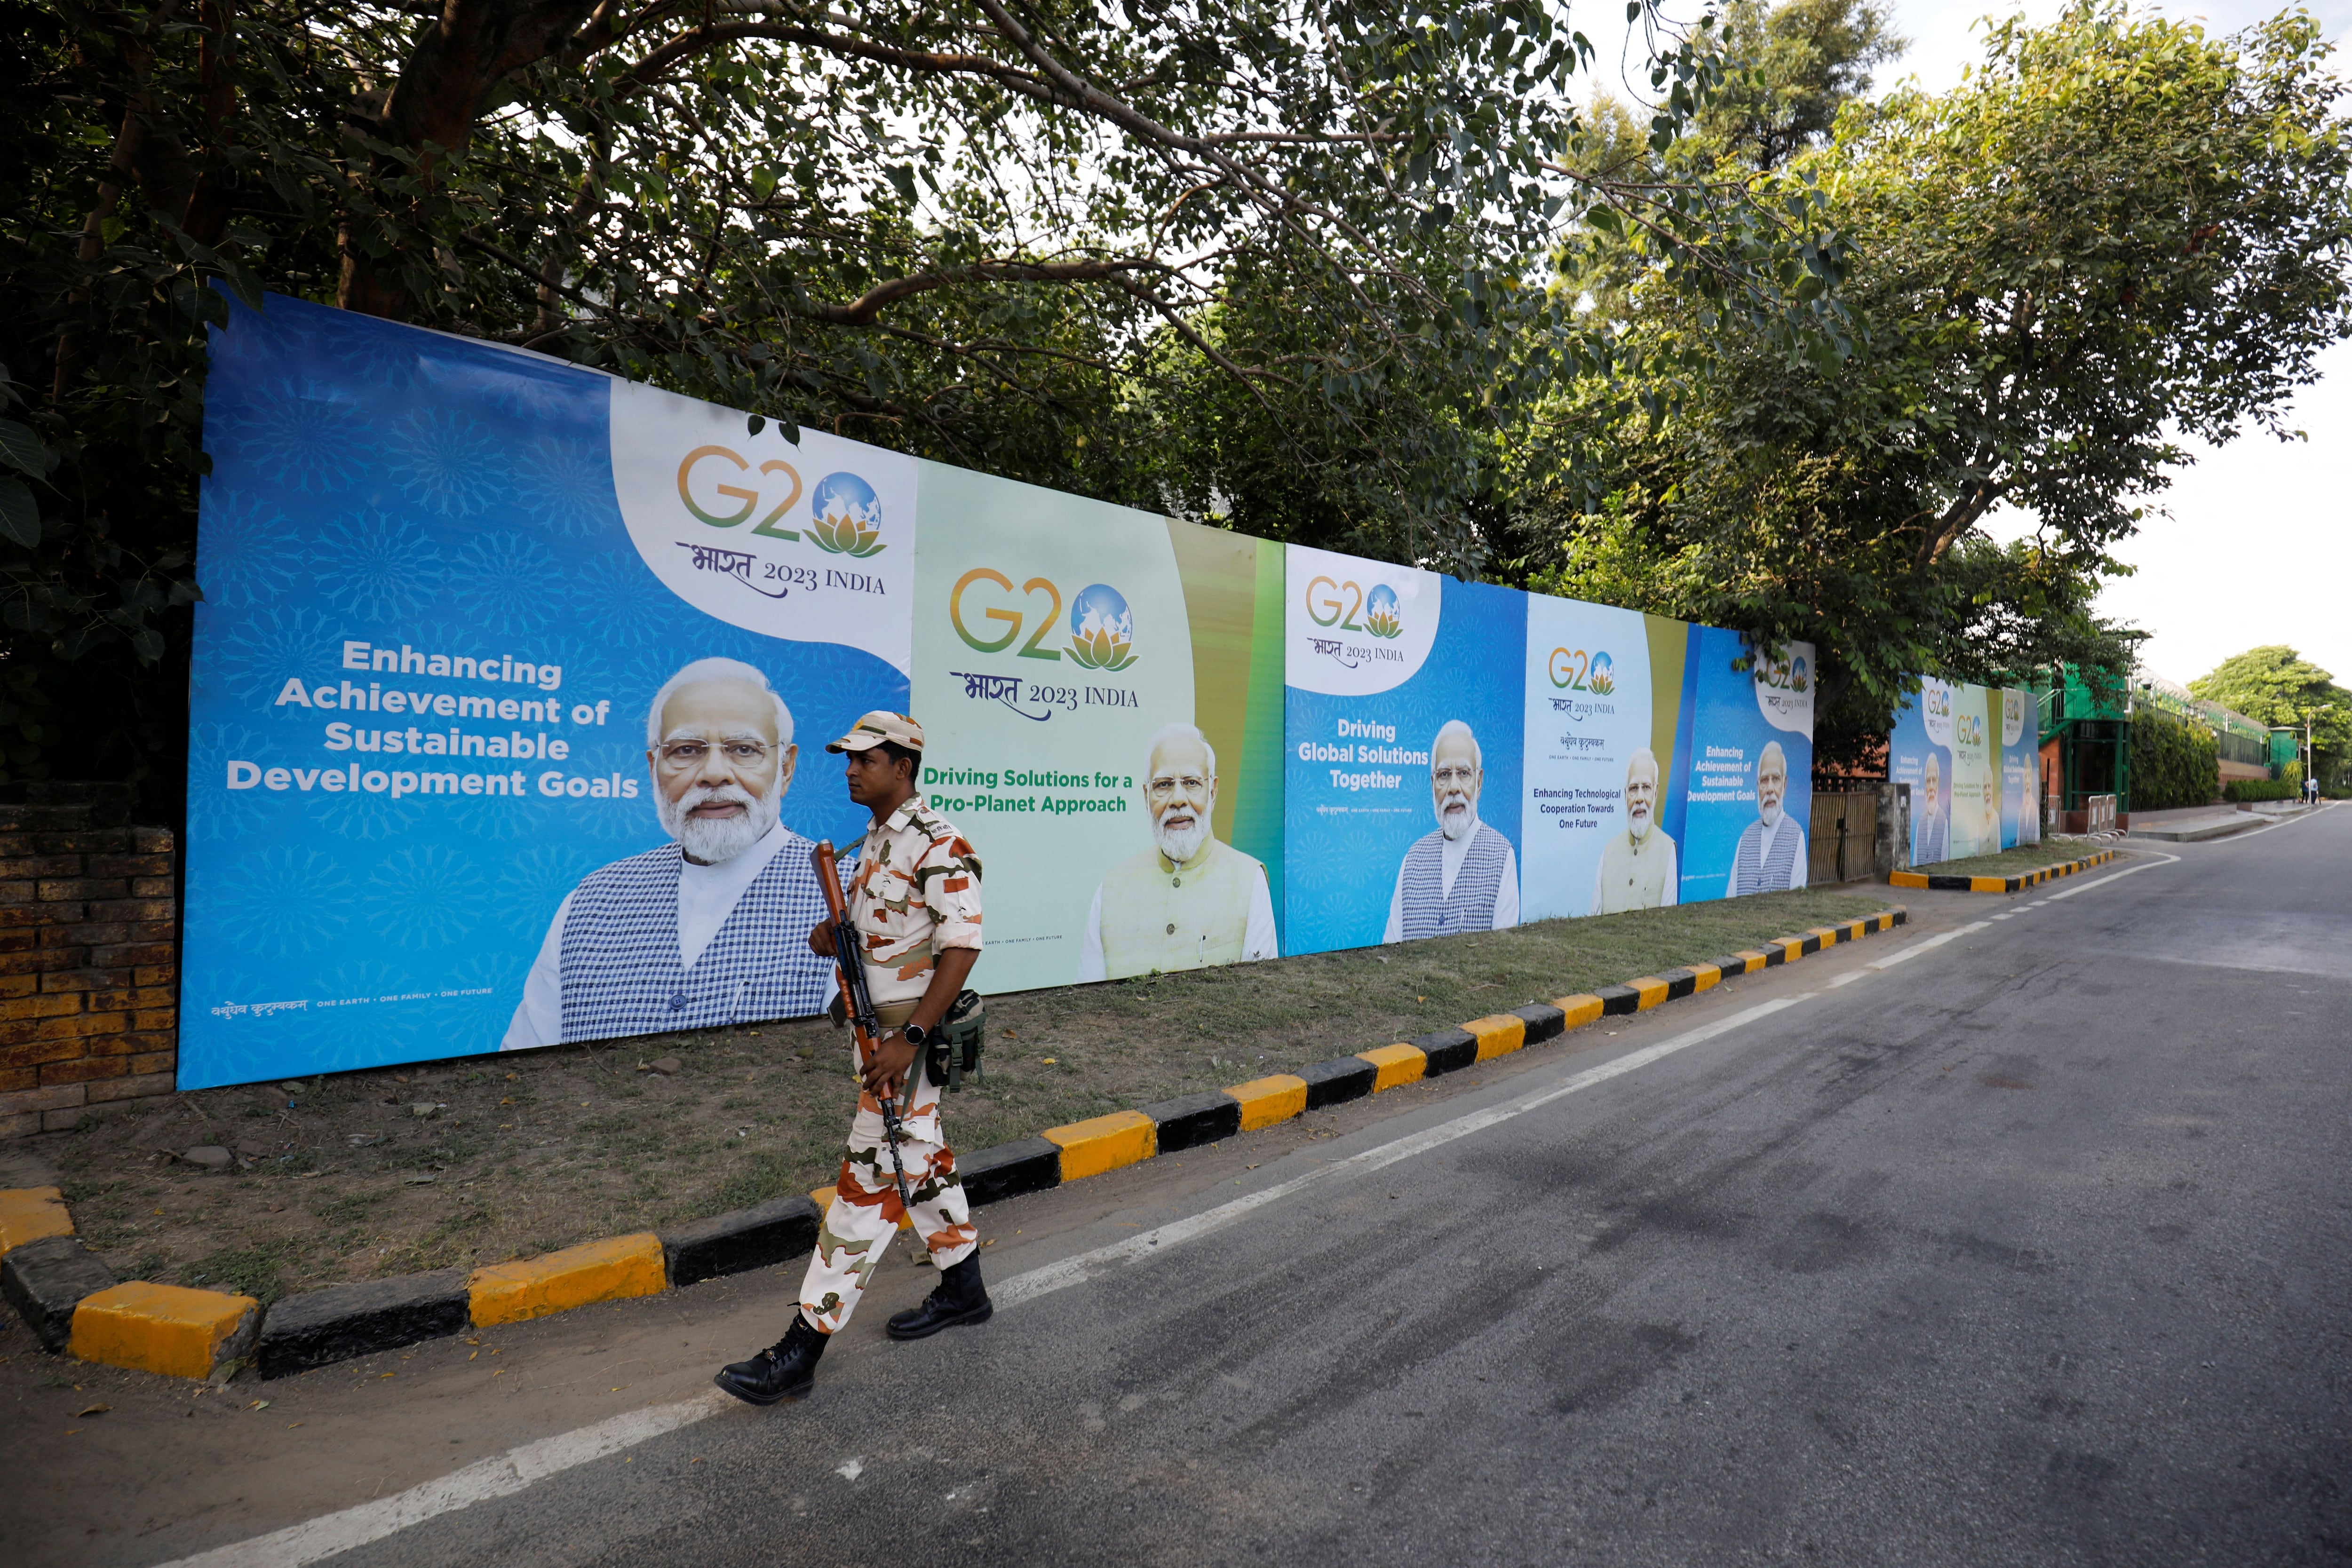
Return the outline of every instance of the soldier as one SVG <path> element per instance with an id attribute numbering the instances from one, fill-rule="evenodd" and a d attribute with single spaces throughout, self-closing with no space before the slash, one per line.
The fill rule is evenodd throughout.
<path id="1" fill-rule="evenodd" d="M 921 1071 L 922 1049 L 964 987 L 982 945 L 981 863 L 958 830 L 931 811 L 915 787 L 924 742 L 920 727 L 906 716 L 876 710 L 825 749 L 845 755 L 849 797 L 873 814 L 848 888 L 850 914 L 863 943 L 867 984 L 885 1031 L 872 1056 L 857 1062 L 862 1089 L 835 1197 L 824 1218 L 790 1330 L 777 1344 L 716 1375 L 717 1385 L 749 1403 L 764 1406 L 807 1391 L 828 1337 L 845 1323 L 898 1226 L 902 1212 L 881 1102 L 898 1097 L 903 1121 L 897 1154 L 912 1196 L 912 1221 L 941 1278 L 923 1304 L 892 1316 L 887 1329 L 892 1339 L 914 1339 L 988 1318 L 993 1310 L 980 1276 L 975 1228 L 939 1118 L 940 1088 Z M 813 951 L 837 959 L 830 928 L 821 924 L 809 936 Z"/>

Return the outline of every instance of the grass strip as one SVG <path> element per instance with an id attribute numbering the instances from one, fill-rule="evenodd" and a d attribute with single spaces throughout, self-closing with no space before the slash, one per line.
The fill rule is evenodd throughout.
<path id="1" fill-rule="evenodd" d="M 106 1108 L 47 1145 L 83 1235 L 121 1277 L 240 1291 L 260 1297 L 436 1268 L 489 1265 L 673 1224 L 833 1183 L 855 1095 L 845 1036 L 819 1019 L 578 1045 L 136 1101 Z M 1222 968 L 992 998 L 985 1078 L 948 1101 L 949 1138 L 966 1153 L 1114 1111 L 1266 1077 L 1506 1010 L 1685 965 L 1886 907 L 1888 889 L 1765 895 Z M 200 1145 L 237 1151 L 229 1172 L 203 1174 L 178 1155 Z"/>

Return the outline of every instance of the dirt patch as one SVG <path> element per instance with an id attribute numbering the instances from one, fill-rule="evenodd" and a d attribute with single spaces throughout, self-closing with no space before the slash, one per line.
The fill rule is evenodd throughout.
<path id="1" fill-rule="evenodd" d="M 191 1093 L 111 1107 L 35 1145 L 58 1170 L 80 1230 L 121 1277 L 245 1291 L 259 1297 L 426 1269 L 479 1266 L 723 1211 L 833 1182 L 854 1093 L 844 1036 L 819 1020 L 619 1040 Z M 949 1101 L 950 1138 L 968 1152 L 1091 1115 L 1277 1072 L 1536 1001 L 1696 961 L 1886 906 L 1885 889 L 1769 895 L 1164 977 L 992 998 L 986 1078 Z M 184 1158 L 199 1146 L 230 1150 L 228 1167 L 207 1173 Z"/>

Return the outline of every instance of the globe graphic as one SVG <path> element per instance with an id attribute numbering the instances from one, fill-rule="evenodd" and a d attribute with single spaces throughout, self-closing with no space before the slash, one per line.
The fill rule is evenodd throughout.
<path id="1" fill-rule="evenodd" d="M 1588 683 L 1598 683 L 1613 678 L 1613 662 L 1605 652 L 1595 652 L 1591 657 Z"/>
<path id="2" fill-rule="evenodd" d="M 1132 642 L 1131 614 L 1126 600 L 1109 585 L 1097 583 L 1088 586 L 1078 592 L 1072 602 L 1070 623 L 1074 635 L 1084 642 L 1101 632 L 1117 644 Z"/>
<path id="3" fill-rule="evenodd" d="M 1368 616 L 1377 616 L 1384 614 L 1392 619 L 1401 619 L 1399 598 L 1393 589 L 1384 583 L 1371 588 L 1365 601 L 1365 610 Z"/>
<path id="4" fill-rule="evenodd" d="M 839 471 L 818 481 L 811 493 L 811 516 L 816 518 L 833 517 L 850 520 L 867 528 L 877 527 L 880 521 L 879 501 L 872 486 L 856 474 Z"/>

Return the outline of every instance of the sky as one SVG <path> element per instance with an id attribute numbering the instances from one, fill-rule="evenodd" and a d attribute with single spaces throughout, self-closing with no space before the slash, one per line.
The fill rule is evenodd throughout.
<path id="1" fill-rule="evenodd" d="M 2302 391 L 2286 419 L 2309 439 L 2284 444 L 2256 430 L 2218 448 L 2187 443 L 2193 459 L 2148 506 L 2139 531 L 2115 552 L 2137 570 L 2106 585 L 2099 601 L 2100 612 L 2151 633 L 2141 653 L 2145 668 L 2187 684 L 2231 655 L 2262 644 L 2286 643 L 2352 686 L 2352 615 L 2345 609 L 2345 589 L 2352 580 L 2352 346 L 2340 345 L 2322 357 L 2318 382 Z M 1907 78 L 1933 91 L 1956 85 L 1963 68 L 1982 59 L 1981 16 L 2023 10 L 2031 21 L 2046 22 L 2062 9 L 2057 0 L 2033 0 L 2021 6 L 1987 0 L 1893 0 L 1896 30 L 1912 42 L 1904 59 L 1875 75 L 1881 92 Z M 2166 16 L 2202 20 L 2209 32 L 2231 33 L 2291 6 L 2227 0 L 2221 4 L 2160 5 Z M 1623 44 L 1622 5 L 1600 0 L 1575 15 L 1603 60 L 1615 61 Z M 2352 26 L 2352 0 L 2325 0 L 2306 5 L 2339 44 Z M 2004 538 L 2032 531 L 2032 517 L 2012 513 L 1993 519 L 1992 531 Z M 1696 5 L 1677 4 L 1673 14 L 1696 13 Z"/>

